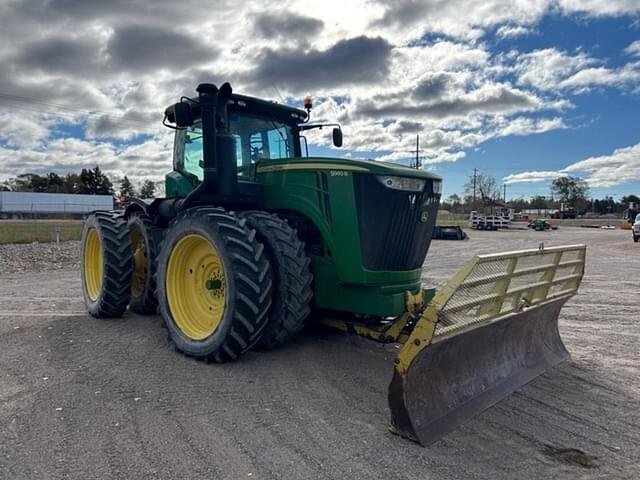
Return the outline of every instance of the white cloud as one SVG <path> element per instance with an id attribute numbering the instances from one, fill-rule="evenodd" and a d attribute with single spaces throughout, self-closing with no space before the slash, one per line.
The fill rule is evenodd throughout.
<path id="1" fill-rule="evenodd" d="M 558 4 L 561 10 L 567 13 L 582 13 L 591 16 L 617 16 L 636 13 L 640 11 L 640 4 L 635 0 L 558 0 Z"/>
<path id="2" fill-rule="evenodd" d="M 525 183 L 529 183 L 547 181 L 552 180 L 560 176 L 562 176 L 562 172 L 556 171 L 528 171 L 515 174 L 511 174 L 503 178 L 503 182 L 506 184 Z"/>
<path id="3" fill-rule="evenodd" d="M 531 34 L 533 32 L 531 28 L 529 28 L 519 25 L 503 25 L 496 30 L 496 35 L 500 38 L 506 39 L 509 38 L 514 38 L 522 36 Z"/>
<path id="4" fill-rule="evenodd" d="M 502 179 L 506 184 L 549 181 L 560 176 L 568 175 L 579 176 L 586 180 L 591 187 L 610 187 L 636 181 L 640 178 L 640 143 L 632 146 L 616 149 L 612 154 L 592 157 L 574 163 L 561 170 L 555 171 L 529 171 L 508 175 Z"/>
<path id="5" fill-rule="evenodd" d="M 97 165 L 111 175 L 118 177 L 126 175 L 133 181 L 137 182 L 147 178 L 158 180 L 170 169 L 172 137 L 168 134 L 163 138 L 153 138 L 141 144 L 118 148 L 111 143 L 91 141 L 74 138 L 61 138 L 52 140 L 44 147 L 13 149 L 0 147 L 0 178 L 8 178 L 24 172 L 43 174 L 53 171 L 60 173 L 77 172 L 83 168 L 92 168 Z"/>
<path id="6" fill-rule="evenodd" d="M 272 99 L 295 98 L 310 92 L 317 98 L 313 118 L 343 123 L 346 145 L 339 153 L 380 155 L 386 158 L 402 158 L 414 143 L 416 122 L 420 127 L 425 159 L 431 162 L 454 161 L 464 156 L 464 150 L 498 136 L 535 134 L 566 127 L 562 117 L 571 104 L 568 95 L 603 85 L 637 90 L 639 65 L 633 62 L 615 69 L 584 52 L 568 53 L 555 48 L 497 56 L 483 38 L 493 30 L 500 39 L 531 34 L 542 17 L 560 12 L 585 16 L 620 15 L 638 10 L 638 0 L 450 0 L 365 0 L 316 2 L 311 9 L 305 0 L 266 1 L 261 3 L 220 0 L 214 10 L 203 9 L 203 1 L 115 0 L 108 2 L 0 2 L 0 104 L 12 107 L 0 116 L 0 179 L 29 170 L 74 169 L 100 164 L 107 171 L 132 177 L 159 176 L 170 168 L 172 133 L 161 126 L 163 108 L 183 95 L 193 95 L 197 83 L 230 81 L 236 91 Z M 84 139 L 59 138 L 58 126 L 65 123 L 83 131 Z M 309 134 L 310 141 L 329 147 L 327 131 Z M 640 54 L 638 40 L 624 50 L 630 55 Z M 123 147 L 121 143 L 145 137 L 144 143 Z"/>
<path id="7" fill-rule="evenodd" d="M 18 148 L 30 148 L 42 145 L 45 140 L 49 135 L 49 130 L 54 122 L 42 115 L 33 115 L 29 116 L 21 115 L 17 115 L 12 112 L 0 112 L 0 141 L 11 147 Z"/>
<path id="8" fill-rule="evenodd" d="M 375 27 L 387 29 L 395 34 L 399 35 L 403 32 L 410 32 L 414 38 L 418 38 L 425 33 L 430 32 L 470 41 L 476 40 L 482 37 L 487 29 L 503 24 L 530 25 L 536 23 L 551 6 L 551 0 L 536 0 L 532 1 L 514 0 L 454 0 L 442 2 L 411 0 L 396 0 L 383 3 L 387 6 L 384 14 L 374 23 Z"/>
<path id="9" fill-rule="evenodd" d="M 587 91 L 590 87 L 613 86 L 628 84 L 632 85 L 640 82 L 640 71 L 637 64 L 630 64 L 618 69 L 610 69 L 603 67 L 595 67 L 583 69 L 575 74 L 559 83 L 560 88 L 570 88 L 582 92 Z"/>
<path id="10" fill-rule="evenodd" d="M 518 77 L 517 85 L 530 86 L 540 90 L 558 90 L 559 86 L 561 82 L 582 70 L 595 64 L 596 60 L 590 57 L 583 52 L 579 52 L 573 55 L 555 48 L 549 48 L 545 49 L 537 50 L 518 56 L 515 67 L 515 71 Z"/>
<path id="11" fill-rule="evenodd" d="M 497 136 L 504 136 L 515 135 L 520 136 L 543 133 L 548 131 L 568 128 L 561 117 L 547 118 L 536 118 L 518 117 L 511 120 L 504 120 L 504 126 L 499 125 L 498 128 Z"/>
<path id="12" fill-rule="evenodd" d="M 564 90 L 570 90 L 576 93 L 584 93 L 595 87 L 618 87 L 629 86 L 633 89 L 640 81 L 640 62 L 632 62 L 614 69 L 603 66 L 603 61 L 592 57 L 581 51 L 572 54 L 553 48 L 549 48 L 518 55 L 514 69 L 518 85 L 533 87 L 541 91 L 560 92 Z"/>
<path id="13" fill-rule="evenodd" d="M 634 56 L 640 56 L 640 40 L 636 40 L 627 46 L 624 50 L 627 54 Z"/>
<path id="14" fill-rule="evenodd" d="M 628 182 L 637 181 L 640 179 L 640 143 L 632 146 L 616 149 L 612 154 L 588 158 L 568 166 L 564 171 L 568 173 L 580 173 L 585 172 L 589 174 L 586 179 L 592 187 L 608 187 Z"/>

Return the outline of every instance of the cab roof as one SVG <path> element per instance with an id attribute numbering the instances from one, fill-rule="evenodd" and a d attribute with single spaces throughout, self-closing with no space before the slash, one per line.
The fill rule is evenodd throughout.
<path id="1" fill-rule="evenodd" d="M 307 113 L 303 110 L 299 109 L 275 102 L 238 94 L 232 94 L 228 104 L 231 111 L 242 111 L 244 110 L 257 115 L 275 116 L 278 119 L 286 123 L 302 123 L 307 117 Z"/>

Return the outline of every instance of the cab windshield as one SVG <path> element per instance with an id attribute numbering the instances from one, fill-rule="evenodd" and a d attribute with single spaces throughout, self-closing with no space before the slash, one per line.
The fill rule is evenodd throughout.
<path id="1" fill-rule="evenodd" d="M 228 115 L 230 130 L 235 139 L 236 147 L 238 177 L 253 178 L 256 163 L 278 159 L 289 158 L 295 156 L 293 131 L 291 126 L 274 120 L 245 113 L 230 111 Z M 196 176 L 199 180 L 203 180 L 203 155 L 201 122 L 197 120 L 192 127 L 179 131 L 179 135 L 184 135 L 184 147 L 183 152 L 176 152 L 177 169 Z M 179 144 L 183 142 L 175 142 Z"/>

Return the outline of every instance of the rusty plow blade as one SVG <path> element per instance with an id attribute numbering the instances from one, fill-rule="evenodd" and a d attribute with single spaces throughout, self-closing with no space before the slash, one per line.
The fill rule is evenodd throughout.
<path id="1" fill-rule="evenodd" d="M 577 290 L 584 272 L 585 246 L 577 245 L 473 257 L 429 303 L 406 340 L 396 360 L 393 377 L 389 390 L 392 431 L 427 446 L 560 362 L 569 357 L 558 332 L 558 319 L 562 306 Z"/>

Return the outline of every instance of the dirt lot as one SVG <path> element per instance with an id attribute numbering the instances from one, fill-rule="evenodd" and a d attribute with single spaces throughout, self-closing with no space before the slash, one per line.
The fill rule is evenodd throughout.
<path id="1" fill-rule="evenodd" d="M 77 265 L 65 254 L 48 269 L 27 259 L 37 272 L 0 273 L 0 476 L 7 479 L 163 478 L 362 479 L 638 478 L 640 474 L 640 299 L 638 292 L 640 245 L 632 243 L 629 232 L 567 228 L 554 232 L 472 232 L 469 242 L 434 242 L 424 273 L 425 283 L 440 284 L 472 254 L 533 246 L 583 242 L 589 244 L 587 271 L 580 293 L 562 310 L 561 331 L 573 358 L 528 385 L 427 449 L 388 433 L 386 391 L 391 372 L 392 353 L 376 345 L 341 334 L 307 334 L 286 348 L 270 353 L 251 353 L 235 364 L 208 365 L 180 356 L 167 342 L 158 317 L 127 315 L 121 320 L 101 321 L 90 318 L 83 311 Z M 34 253 L 0 245 L 0 272 L 7 259 Z M 77 243 L 63 248 L 77 249 Z"/>

